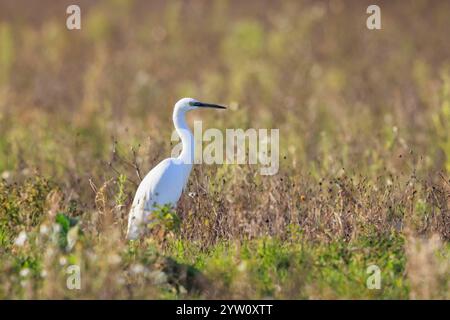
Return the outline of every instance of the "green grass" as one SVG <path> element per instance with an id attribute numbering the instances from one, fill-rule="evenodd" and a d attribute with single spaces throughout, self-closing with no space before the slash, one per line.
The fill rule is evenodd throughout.
<path id="1" fill-rule="evenodd" d="M 382 31 L 369 31 L 365 26 L 367 4 L 360 2 L 288 1 L 259 4 L 240 1 L 183 1 L 99 0 L 82 4 L 82 30 L 67 31 L 63 11 L 57 3 L 0 5 L 0 299 L 50 298 L 113 299 L 183 298 L 204 299 L 241 298 L 336 299 L 449 299 L 450 92 L 450 44 L 448 37 L 450 3 L 426 1 L 408 4 L 395 0 L 382 4 Z M 200 118 L 204 129 L 280 129 L 280 167 L 276 176 L 260 176 L 259 165 L 195 165 L 185 192 L 175 211 L 162 207 L 147 237 L 133 243 L 125 240 L 128 211 L 141 176 L 171 153 L 172 105 L 183 96 L 230 105 L 224 113 L 194 111 L 188 118 L 189 125 Z M 76 263 L 81 269 L 82 290 L 67 289 L 67 267 Z M 373 264 L 381 269 L 381 290 L 367 289 L 367 268 Z"/>

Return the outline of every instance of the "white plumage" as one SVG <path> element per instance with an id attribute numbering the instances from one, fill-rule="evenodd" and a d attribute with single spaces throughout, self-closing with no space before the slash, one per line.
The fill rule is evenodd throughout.
<path id="1" fill-rule="evenodd" d="M 151 214 L 155 209 L 156 206 L 162 206 L 167 205 L 175 207 L 187 183 L 192 167 L 194 160 L 194 138 L 185 120 L 185 112 L 203 107 L 224 109 L 225 107 L 218 105 L 200 102 L 191 98 L 183 98 L 175 104 L 173 115 L 173 121 L 178 134 L 182 142 L 182 153 L 176 158 L 169 158 L 162 161 L 147 174 L 140 184 L 136 192 L 129 214 L 128 223 L 127 238 L 131 240 L 137 239 L 144 233 L 145 227 L 151 220 Z"/>

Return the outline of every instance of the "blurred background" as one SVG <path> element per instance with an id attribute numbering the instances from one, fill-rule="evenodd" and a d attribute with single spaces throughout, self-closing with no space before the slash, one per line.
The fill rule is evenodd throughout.
<path id="1" fill-rule="evenodd" d="M 46 260 L 40 254 L 45 244 L 25 252 L 18 261 L 11 244 L 24 228 L 30 233 L 62 211 L 68 229 L 72 217 L 81 220 L 85 237 L 71 255 L 60 253 L 65 259 L 89 261 L 90 247 L 102 258 L 93 262 L 90 277 L 98 280 L 81 297 L 147 297 L 148 293 L 135 283 L 135 292 L 107 286 L 109 275 L 120 270 L 107 256 L 112 252 L 129 257 L 146 257 L 148 247 L 137 249 L 120 242 L 126 227 L 127 210 L 139 180 L 137 170 L 144 174 L 170 153 L 173 103 L 186 96 L 231 106 L 226 112 L 193 112 L 188 121 L 203 119 L 203 128 L 276 128 L 280 130 L 280 170 L 276 176 L 260 177 L 255 166 L 196 166 L 188 189 L 194 196 L 185 195 L 180 204 L 181 231 L 175 235 L 176 247 L 167 253 L 202 269 L 211 261 L 210 276 L 227 281 L 213 297 L 265 297 L 314 298 L 371 297 L 377 294 L 359 288 L 364 281 L 366 262 L 375 261 L 390 273 L 386 283 L 393 285 L 376 297 L 447 297 L 448 270 L 431 260 L 438 241 L 425 243 L 421 252 L 419 238 L 435 235 L 448 246 L 450 235 L 449 187 L 450 155 L 450 1 L 376 1 L 381 9 L 382 30 L 366 29 L 367 8 L 374 1 L 235 1 L 231 0 L 153 1 L 123 0 L 100 1 L 0 0 L 0 192 L 0 253 L 9 255 L 0 266 L 6 284 L 0 292 L 9 297 L 65 297 L 69 294 L 51 282 L 41 291 L 24 291 L 16 276 L 25 265 L 38 275 Z M 238 258 L 256 265 L 258 281 L 223 275 L 240 264 L 230 258 L 197 261 L 201 251 L 211 249 L 223 240 L 242 241 L 270 235 L 298 245 L 298 229 L 303 239 L 336 244 L 310 253 L 311 259 L 290 264 L 276 244 L 253 260 L 248 252 Z M 81 30 L 66 29 L 66 8 L 73 3 L 81 7 Z M 312 277 L 286 281 L 285 274 L 297 274 L 311 271 Z M 315 275 L 317 263 L 327 269 L 332 259 L 338 267 Z M 201 250 L 186 252 L 189 243 L 198 243 Z M 248 287 L 228 287 L 229 283 L 246 283 Z M 47 269 L 48 274 L 60 274 L 59 268 Z M 420 284 L 425 275 L 430 277 L 425 287 Z M 273 254 L 275 260 L 257 260 Z M 102 243 L 106 234 L 112 242 Z"/>
<path id="2" fill-rule="evenodd" d="M 112 136 L 128 146 L 136 143 L 147 144 L 147 138 L 161 135 L 160 148 L 169 151 L 172 106 L 180 97 L 189 96 L 233 105 L 230 112 L 218 114 L 196 113 L 212 127 L 243 128 L 280 128 L 283 155 L 289 158 L 281 167 L 321 174 L 320 169 L 335 172 L 343 167 L 377 173 L 382 169 L 401 170 L 406 162 L 398 156 L 413 151 L 414 157 L 407 162 L 418 169 L 450 169 L 449 112 L 449 70 L 450 46 L 448 35 L 450 4 L 444 1 L 381 1 L 382 30 L 369 31 L 366 27 L 368 1 L 161 1 L 81 1 L 82 30 L 67 31 L 65 10 L 71 1 L 3 1 L 0 8 L 0 112 L 0 172 L 35 167 L 53 175 L 89 161 L 89 168 L 111 150 Z"/>

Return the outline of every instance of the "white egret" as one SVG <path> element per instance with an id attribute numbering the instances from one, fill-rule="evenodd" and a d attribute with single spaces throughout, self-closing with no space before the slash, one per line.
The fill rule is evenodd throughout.
<path id="1" fill-rule="evenodd" d="M 219 105 L 201 102 L 191 98 L 183 98 L 174 105 L 173 120 L 175 128 L 182 141 L 182 151 L 177 158 L 167 158 L 154 167 L 145 177 L 140 184 L 136 192 L 129 214 L 127 234 L 127 238 L 133 241 L 142 235 L 146 225 L 151 221 L 151 214 L 157 207 L 167 205 L 175 207 L 185 187 L 189 177 L 194 159 L 194 138 L 186 122 L 185 117 L 186 112 L 200 108 L 211 108 L 226 109 L 226 107 Z"/>

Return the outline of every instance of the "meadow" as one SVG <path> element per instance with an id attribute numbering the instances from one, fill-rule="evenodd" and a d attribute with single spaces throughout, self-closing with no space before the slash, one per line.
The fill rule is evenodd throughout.
<path id="1" fill-rule="evenodd" d="M 450 3 L 445 1 L 377 1 L 382 13 L 382 30 L 366 29 L 368 1 L 196 1 L 80 0 L 82 30 L 66 29 L 66 9 L 71 1 L 0 1 L 0 299 L 258 299 L 450 299 L 450 43 L 448 39 Z M 230 106 L 225 112 L 191 112 L 188 123 L 201 118 L 204 128 L 278 128 L 280 137 L 280 163 L 277 175 L 259 175 L 259 165 L 195 165 L 187 189 L 175 211 L 162 209 L 149 237 L 131 242 L 125 239 L 128 211 L 141 176 L 170 154 L 173 103 L 186 96 Z M 382 279 L 380 289 L 368 289 L 368 266 L 377 265 Z M 68 287 L 71 266 L 79 267 L 81 289 Z"/>

